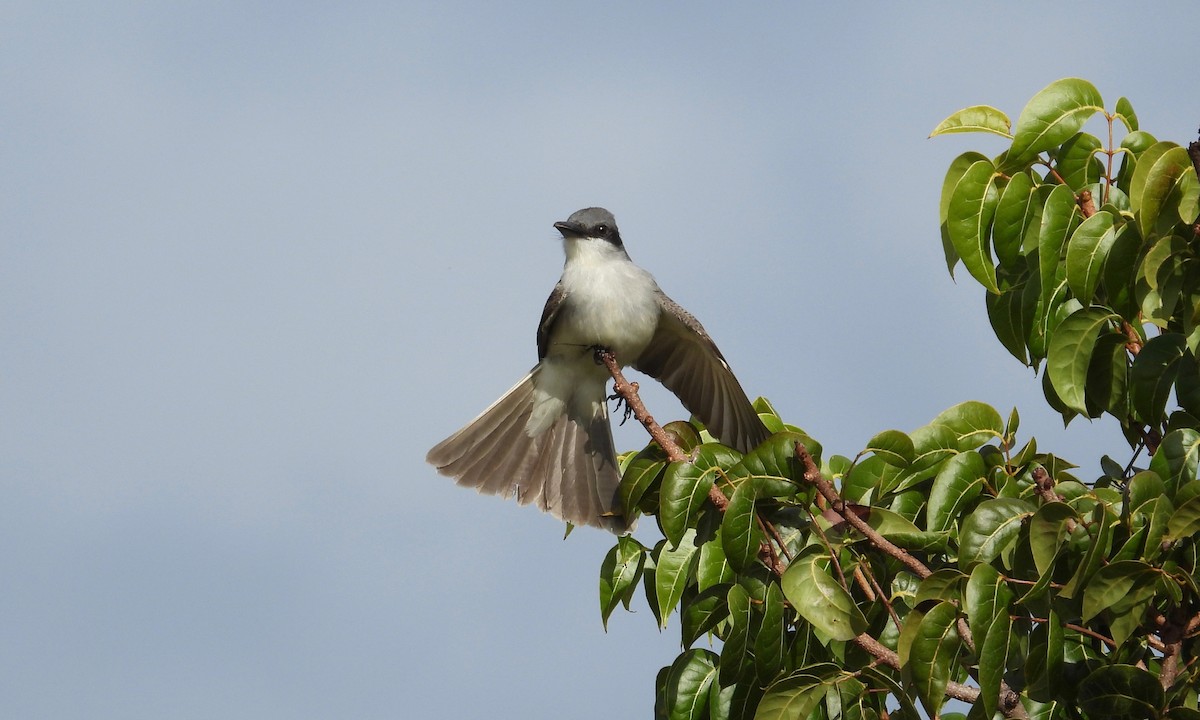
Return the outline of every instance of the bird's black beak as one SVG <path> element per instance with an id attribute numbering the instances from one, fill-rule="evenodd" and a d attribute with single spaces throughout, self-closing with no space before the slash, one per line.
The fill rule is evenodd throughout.
<path id="1" fill-rule="evenodd" d="M 571 237 L 582 237 L 586 234 L 580 224 L 567 221 L 554 222 L 554 227 L 559 230 L 564 238 Z"/>

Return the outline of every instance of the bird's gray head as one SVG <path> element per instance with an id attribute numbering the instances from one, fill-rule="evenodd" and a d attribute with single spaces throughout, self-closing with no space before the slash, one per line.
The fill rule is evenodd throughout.
<path id="1" fill-rule="evenodd" d="M 600 238 L 618 247 L 624 247 L 613 215 L 604 208 L 592 207 L 580 210 L 574 213 L 565 221 L 556 222 L 553 226 L 561 232 L 564 238 Z"/>

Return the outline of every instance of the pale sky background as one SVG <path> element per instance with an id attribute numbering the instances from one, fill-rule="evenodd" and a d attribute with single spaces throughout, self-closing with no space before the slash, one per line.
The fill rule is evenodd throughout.
<path id="1" fill-rule="evenodd" d="M 563 525 L 535 511 L 458 488 L 423 463 L 426 449 L 480 412 L 535 362 L 535 322 L 563 261 L 552 223 L 589 204 L 614 211 L 631 255 L 708 327 L 751 395 L 764 395 L 833 453 L 852 455 L 879 429 L 915 429 L 946 407 L 971 398 L 1022 411 L 1024 436 L 1094 472 L 1101 451 L 1125 454 L 1114 420 L 1076 421 L 1064 435 L 1034 376 L 1003 350 L 988 328 L 979 285 L 947 276 L 935 222 L 946 164 L 965 148 L 998 153 L 1003 143 L 981 136 L 926 140 L 937 121 L 967 104 L 992 103 L 1016 117 L 1029 96 L 1061 76 L 1095 81 L 1110 109 L 1126 94 L 1149 132 L 1186 144 L 1200 125 L 1194 46 L 1200 8 L 1195 2 L 942 4 L 534 3 L 0 3 L 0 718 L 650 718 L 655 672 L 678 653 L 678 618 L 660 635 L 642 599 L 603 631 L 598 612 L 598 567 L 613 538 L 587 528 L 562 541 Z M 683 417 L 678 402 L 656 387 L 644 395 L 659 419 Z M 641 447 L 646 438 L 632 423 L 616 433 L 620 448 Z"/>

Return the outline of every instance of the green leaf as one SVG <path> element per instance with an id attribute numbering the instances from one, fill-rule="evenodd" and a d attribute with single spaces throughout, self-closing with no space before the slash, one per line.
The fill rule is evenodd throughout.
<path id="1" fill-rule="evenodd" d="M 621 536 L 602 562 L 600 580 L 600 601 L 603 627 L 607 630 L 607 621 L 618 604 L 624 604 L 627 610 L 644 568 L 647 549 L 630 536 Z"/>
<path id="2" fill-rule="evenodd" d="M 679 602 L 687 585 L 694 575 L 698 550 L 695 544 L 696 529 L 689 529 L 677 546 L 672 547 L 667 540 L 661 541 L 656 549 L 655 592 L 658 604 L 657 616 L 660 620 L 660 626 L 665 628 L 667 617 Z"/>
<path id="3" fill-rule="evenodd" d="M 1114 219 L 1110 212 L 1101 210 L 1082 222 L 1072 234 L 1067 246 L 1067 281 L 1072 292 L 1084 305 L 1092 302 L 1100 282 L 1105 261 L 1115 239 Z"/>
<path id="4" fill-rule="evenodd" d="M 1088 529 L 1092 539 L 1082 561 L 1069 581 L 1059 592 L 1062 597 L 1071 598 L 1078 597 L 1080 590 L 1085 587 L 1109 553 L 1111 548 L 1113 527 L 1117 524 L 1108 516 L 1105 505 L 1097 503 L 1092 513 Z"/>
<path id="5" fill-rule="evenodd" d="M 867 443 L 866 452 L 872 452 L 890 465 L 902 468 L 908 466 L 914 461 L 916 453 L 912 439 L 906 434 L 897 430 L 886 430 L 877 434 Z"/>
<path id="6" fill-rule="evenodd" d="M 710 587 L 690 598 L 686 593 L 681 606 L 680 617 L 682 629 L 681 635 L 684 647 L 688 647 L 704 634 L 710 631 L 729 616 L 727 601 L 728 585 Z"/>
<path id="7" fill-rule="evenodd" d="M 1062 250 L 1078 213 L 1074 195 L 1068 187 L 1061 185 L 1054 187 L 1050 192 L 1043 207 L 1038 237 L 1038 251 L 1039 273 L 1043 317 L 1051 316 L 1052 302 L 1059 286 L 1059 274 L 1061 273 L 1065 282 L 1065 269 L 1061 264 Z"/>
<path id="8" fill-rule="evenodd" d="M 705 504 L 710 490 L 723 468 L 735 464 L 741 459 L 739 454 L 718 443 L 699 445 L 699 450 L 695 452 L 693 461 L 672 463 L 667 469 L 663 478 L 659 501 L 659 517 L 664 534 L 673 544 L 677 544 L 685 531 L 693 522 Z"/>
<path id="9" fill-rule="evenodd" d="M 1066 523 L 1068 519 L 1079 521 L 1079 516 L 1071 506 L 1062 502 L 1051 502 L 1039 507 L 1030 522 L 1029 538 L 1030 548 L 1039 577 L 1051 571 L 1055 560 L 1066 536 Z"/>
<path id="10" fill-rule="evenodd" d="M 1137 117 L 1128 99 L 1124 97 L 1120 97 L 1117 102 L 1115 108 L 1115 116 L 1120 119 L 1125 126 L 1128 132 L 1136 132 L 1138 129 L 1138 122 Z"/>
<path id="11" fill-rule="evenodd" d="M 704 543 L 701 547 L 696 573 L 697 585 L 698 590 L 703 591 L 711 587 L 732 582 L 737 578 L 725 555 L 719 538 Z"/>
<path id="12" fill-rule="evenodd" d="M 1187 338 L 1177 333 L 1165 333 L 1149 340 L 1134 359 L 1130 373 L 1130 398 L 1133 410 L 1138 419 L 1147 424 L 1156 425 L 1162 422 L 1167 401 L 1179 370 L 1179 364 L 1185 356 Z"/>
<path id="13" fill-rule="evenodd" d="M 666 717 L 670 720 L 700 720 L 706 716 L 705 711 L 708 704 L 709 690 L 717 675 L 717 655 L 706 649 L 690 649 L 678 656 L 666 675 L 665 683 Z"/>
<path id="14" fill-rule="evenodd" d="M 1086 385 L 1086 396 L 1090 409 L 1092 404 L 1120 419 L 1128 416 L 1128 354 L 1126 348 L 1128 338 L 1117 332 L 1103 333 L 1098 338 L 1088 370 Z M 1100 413 L 1088 413 L 1094 416 Z"/>
<path id="15" fill-rule="evenodd" d="M 927 516 L 929 529 L 935 532 L 949 530 L 967 507 L 979 496 L 985 483 L 986 467 L 982 458 L 977 452 L 964 452 L 952 457 L 939 469 L 930 491 Z"/>
<path id="16" fill-rule="evenodd" d="M 1056 169 L 1066 185 L 1075 191 L 1079 191 L 1100 180 L 1104 172 L 1104 167 L 1095 154 L 1103 148 L 1100 140 L 1091 134 L 1080 132 L 1067 139 L 1054 153 L 1056 160 Z M 1098 206 L 1101 200 L 1100 196 L 1093 196 Z"/>
<path id="17" fill-rule="evenodd" d="M 813 548 L 795 559 L 781 578 L 782 589 L 785 596 L 800 615 L 819 630 L 835 640 L 847 641 L 864 632 L 868 622 L 849 594 L 830 574 L 826 567 L 830 560 L 829 555 Z"/>
<path id="18" fill-rule="evenodd" d="M 939 226 L 947 268 L 952 278 L 959 258 L 950 237 L 947 224 L 950 203 L 955 189 L 965 172 L 975 163 L 981 161 L 988 161 L 987 157 L 977 152 L 967 152 L 960 155 L 953 160 L 947 170 L 943 183 L 939 208 Z"/>
<path id="19" fill-rule="evenodd" d="M 993 229 L 993 241 L 998 261 L 1006 270 L 1015 271 L 1020 269 L 1021 247 L 1030 227 L 1039 220 L 1040 205 L 1034 202 L 1034 182 L 1027 172 L 1014 174 L 1000 196 L 995 215 Z"/>
<path id="20" fill-rule="evenodd" d="M 976 105 L 959 110 L 944 120 L 930 133 L 929 137 L 946 134 L 974 132 L 987 132 L 1010 138 L 1011 123 L 1005 113 L 993 107 L 985 105 Z"/>
<path id="21" fill-rule="evenodd" d="M 1025 303 L 1029 281 L 1004 290 L 998 295 L 989 293 L 984 296 L 989 319 L 998 340 L 1014 357 L 1024 364 L 1031 363 L 1025 349 L 1031 329 L 1033 307 Z"/>
<path id="22" fill-rule="evenodd" d="M 1200 494 L 1185 502 L 1171 515 L 1167 525 L 1168 536 L 1172 539 L 1182 539 L 1191 537 L 1200 532 Z"/>
<path id="23" fill-rule="evenodd" d="M 1154 674 L 1132 665 L 1102 665 L 1081 681 L 1078 688 L 1077 697 L 1080 708 L 1089 716 L 1114 720 L 1140 720 L 1156 717 L 1165 700 L 1163 688 Z"/>
<path id="24" fill-rule="evenodd" d="M 1048 353 L 1047 373 L 1057 395 L 1068 407 L 1081 413 L 1088 413 L 1085 401 L 1089 367 L 1098 336 L 1120 318 L 1116 315 L 1097 308 L 1084 308 L 1073 313 L 1060 323 L 1053 333 Z"/>
<path id="25" fill-rule="evenodd" d="M 871 682 L 873 686 L 890 694 L 900 705 L 900 710 L 904 718 L 911 718 L 915 719 L 919 717 L 918 711 L 908 693 L 904 691 L 900 683 L 889 674 L 890 669 L 885 669 L 878 666 L 869 665 L 861 668 L 858 673 L 860 677 Z M 897 713 L 893 713 L 892 717 L 897 719 Z"/>
<path id="26" fill-rule="evenodd" d="M 927 425 L 917 429 L 909 434 L 913 441 L 916 453 L 913 463 L 907 470 L 911 473 L 917 473 L 931 468 L 958 453 L 959 437 L 952 428 L 931 422 Z"/>
<path id="27" fill-rule="evenodd" d="M 1009 605 L 1013 598 L 1013 594 L 998 571 L 989 564 L 977 564 L 972 570 L 968 579 L 964 597 L 964 608 L 968 618 L 969 625 L 977 647 L 981 647 L 985 642 L 991 626 L 999 615 L 1008 615 Z"/>
<path id="28" fill-rule="evenodd" d="M 755 514 L 756 487 L 752 481 L 747 480 L 740 484 L 731 497 L 720 527 L 720 541 L 727 560 L 736 571 L 741 571 L 751 566 L 756 560 L 759 548 L 764 539 L 763 534 L 756 521 Z"/>
<path id="29" fill-rule="evenodd" d="M 1103 271 L 1103 283 L 1109 306 L 1119 313 L 1128 321 L 1134 321 L 1140 309 L 1135 299 L 1134 284 L 1142 242 L 1134 223 L 1126 223 L 1117 230 L 1114 241 L 1109 250 Z"/>
<path id="30" fill-rule="evenodd" d="M 1079 78 L 1068 78 L 1053 82 L 1034 96 L 1024 108 L 1017 121 L 1012 145 L 1009 151 L 1009 157 L 1029 157 L 1058 146 L 1080 130 L 1090 117 L 1104 110 L 1101 96 L 1092 84 Z"/>
<path id="31" fill-rule="evenodd" d="M 1145 562 L 1134 560 L 1122 560 L 1107 565 L 1098 570 L 1085 587 L 1083 598 L 1082 621 L 1086 623 L 1107 608 L 1119 602 L 1140 582 L 1153 581 L 1157 572 Z"/>
<path id="32" fill-rule="evenodd" d="M 989 232 L 999 197 L 995 182 L 995 168 L 989 160 L 980 160 L 971 165 L 960 179 L 951 196 L 946 223 L 949 238 L 955 251 L 973 277 L 992 293 L 999 292 L 989 247 Z"/>
<path id="33" fill-rule="evenodd" d="M 1025 664 L 1026 694 L 1032 699 L 1047 701 L 1060 697 L 1063 673 L 1065 639 L 1062 623 L 1057 613 L 1052 608 L 1047 614 L 1047 622 L 1039 623 L 1029 635 L 1029 647 Z"/>
<path id="34" fill-rule="evenodd" d="M 1181 147 L 1175 146 L 1167 149 L 1150 164 L 1145 156 L 1139 160 L 1139 167 L 1134 176 L 1134 186 L 1131 190 L 1131 203 L 1138 220 L 1138 226 L 1144 236 L 1148 236 L 1154 229 L 1160 213 L 1167 204 L 1168 199 L 1186 173 L 1193 173 L 1193 167 L 1186 150 Z M 1149 167 L 1144 174 L 1139 171 L 1148 165 Z"/>
<path id="35" fill-rule="evenodd" d="M 762 618 L 759 631 L 754 641 L 754 656 L 756 672 L 760 684 L 765 685 L 774 680 L 783 669 L 788 636 L 786 631 L 784 601 L 780 585 L 773 582 L 768 584 L 767 589 L 762 605 Z"/>
<path id="36" fill-rule="evenodd" d="M 1020 531 L 1023 520 L 1033 514 L 1036 509 L 1029 501 L 1017 498 L 996 498 L 982 502 L 967 518 L 960 531 L 959 566 L 966 571 L 976 562 L 989 562 L 997 557 L 1015 540 Z"/>
<path id="37" fill-rule="evenodd" d="M 668 463 L 664 453 L 656 444 L 652 443 L 636 454 L 624 470 L 619 490 L 623 506 L 629 513 L 639 506 L 657 480 L 661 477 Z"/>
<path id="38" fill-rule="evenodd" d="M 1001 439 L 1003 435 L 1003 422 L 999 413 L 991 406 L 978 401 L 966 401 L 951 407 L 941 413 L 932 420 L 931 424 L 944 426 L 952 431 L 956 438 L 957 449 L 961 452 L 972 450 L 994 439 Z"/>
<path id="39" fill-rule="evenodd" d="M 759 704 L 753 720 L 795 720 L 809 717 L 825 697 L 828 690 L 836 685 L 836 679 L 843 674 L 839 667 L 830 663 L 825 663 L 805 668 L 776 682 L 768 687 Z"/>
<path id="40" fill-rule="evenodd" d="M 929 714 L 936 717 L 945 701 L 945 688 L 957 668 L 956 660 L 961 644 L 957 629 L 957 607 L 949 602 L 941 602 L 923 616 L 906 654 L 901 654 L 901 665 L 911 677 L 919 699 Z"/>
<path id="41" fill-rule="evenodd" d="M 724 639 L 719 666 L 720 670 L 719 678 L 722 685 L 727 685 L 740 679 L 746 670 L 751 668 L 750 647 L 750 633 L 752 618 L 751 601 L 746 589 L 738 583 L 730 587 L 727 597 L 729 612 L 729 625 Z"/>
<path id="42" fill-rule="evenodd" d="M 981 639 L 977 638 L 980 696 L 986 717 L 992 717 L 997 713 L 1002 683 L 1006 668 L 1011 644 L 1014 639 L 1011 634 L 1011 619 L 1007 611 L 996 614 L 985 637 Z"/>
<path id="43" fill-rule="evenodd" d="M 957 604 L 961 597 L 962 589 L 967 577 L 960 572 L 952 568 L 942 568 L 922 580 L 914 600 L 917 605 L 931 600 L 936 601 L 949 601 Z"/>
<path id="44" fill-rule="evenodd" d="M 1170 431 L 1163 439 L 1154 460 L 1166 463 L 1166 472 L 1161 474 L 1167 484 L 1169 492 L 1174 496 L 1182 486 L 1197 480 L 1197 462 L 1200 455 L 1200 433 L 1189 428 Z"/>

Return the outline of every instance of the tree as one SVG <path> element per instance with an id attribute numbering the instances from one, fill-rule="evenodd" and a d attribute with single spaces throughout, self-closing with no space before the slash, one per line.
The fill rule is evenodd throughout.
<path id="1" fill-rule="evenodd" d="M 949 697 L 969 706 L 969 718 L 1198 718 L 1200 607 L 1200 364 L 1200 223 L 1198 215 L 1200 142 L 1187 149 L 1142 132 L 1129 101 L 1122 97 L 1109 114 L 1097 90 L 1085 80 L 1065 78 L 1035 94 L 1012 127 L 1004 112 L 978 105 L 952 114 L 932 133 L 989 132 L 1012 141 L 996 159 L 969 151 L 950 163 L 941 198 L 941 232 L 949 270 L 961 264 L 985 289 L 988 318 L 1001 344 L 1020 361 L 1040 370 L 1046 399 L 1064 418 L 1113 416 L 1131 445 L 1100 459 L 1101 477 L 1084 483 L 1070 472 L 1075 466 L 1020 437 L 1017 409 L 1006 417 L 979 401 L 957 404 L 912 433 L 885 429 L 852 457 L 831 454 L 760 399 L 755 405 L 774 436 L 746 456 L 715 442 L 695 420 L 656 427 L 609 357 L 618 391 L 658 441 L 622 457 L 625 508 L 653 517 L 664 537 L 652 548 L 622 536 L 602 563 L 599 598 L 604 622 L 641 587 L 660 626 L 676 611 L 684 650 L 657 677 L 655 715 L 661 718 L 906 718 L 939 717 Z M 1107 122 L 1107 141 L 1081 130 L 1098 114 Z"/>

